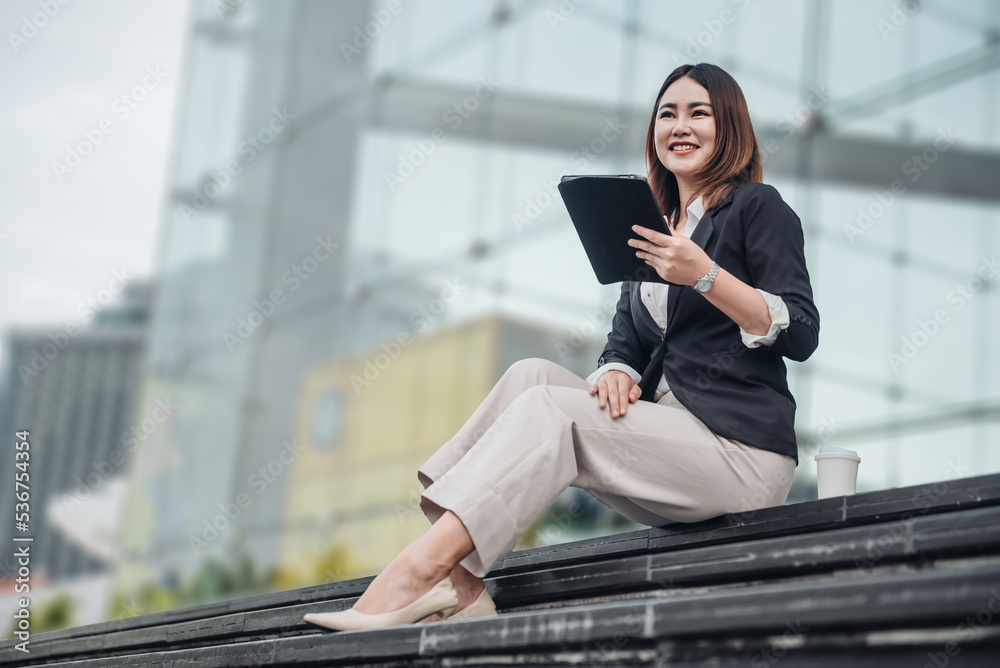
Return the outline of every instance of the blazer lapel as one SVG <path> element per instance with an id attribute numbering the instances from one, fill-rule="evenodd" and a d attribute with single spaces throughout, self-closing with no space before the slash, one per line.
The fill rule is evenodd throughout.
<path id="1" fill-rule="evenodd" d="M 736 188 L 734 188 L 720 204 L 704 214 L 702 218 L 698 223 L 690 239 L 704 250 L 714 230 L 713 215 L 730 203 Z M 674 313 L 679 296 L 685 286 L 670 285 L 668 289 L 667 308 L 668 312 L 667 323 L 668 330 L 674 319 Z"/>

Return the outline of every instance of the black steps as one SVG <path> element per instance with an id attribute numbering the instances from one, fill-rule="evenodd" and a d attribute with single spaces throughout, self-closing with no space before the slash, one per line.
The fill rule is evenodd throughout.
<path id="1" fill-rule="evenodd" d="M 352 605 L 371 577 L 47 633 L 33 637 L 28 655 L 13 650 L 13 640 L 0 644 L 0 663 L 6 665 L 161 666 L 306 665 L 557 665 L 578 662 L 606 665 L 772 666 L 877 665 L 967 665 L 1000 666 L 1000 525 L 1000 475 L 991 475 L 765 509 L 750 513 L 511 553 L 491 571 L 487 583 L 502 614 L 498 618 L 401 627 L 354 633 L 323 633 L 301 621 L 304 612 L 341 609 Z"/>

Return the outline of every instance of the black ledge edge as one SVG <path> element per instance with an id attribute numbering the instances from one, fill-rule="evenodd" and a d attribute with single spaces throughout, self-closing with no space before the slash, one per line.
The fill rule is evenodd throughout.
<path id="1" fill-rule="evenodd" d="M 726 515 L 695 523 L 679 523 L 597 538 L 511 552 L 489 572 L 487 580 L 519 572 L 600 560 L 609 557 L 620 558 L 652 551 L 662 552 L 750 540 L 767 537 L 823 531 L 834 527 L 897 520 L 904 522 L 912 517 L 974 507 L 1000 504 L 1000 473 L 812 501 Z M 83 637 L 227 616 L 237 613 L 299 605 L 312 602 L 342 600 L 360 596 L 375 575 L 351 580 L 253 596 L 38 634 L 33 641 L 50 641 Z M 13 647 L 17 639 L 0 641 L 0 650 Z"/>
<path id="2" fill-rule="evenodd" d="M 865 524 L 988 505 L 1000 505 L 1000 473 L 890 489 L 729 514 L 696 523 L 678 523 L 599 538 L 559 544 L 510 553 L 488 573 L 492 577 L 537 568 L 553 562 L 564 564 L 597 558 L 609 554 L 618 556 L 649 551 L 667 551 L 772 536 L 821 531 L 837 526 Z"/>
<path id="3" fill-rule="evenodd" d="M 880 574 L 852 582 L 781 583 L 663 598 L 594 604 L 510 614 L 495 618 L 426 625 L 408 625 L 368 631 L 311 634 L 215 646 L 77 661 L 50 665 L 101 668 L 142 665 L 172 666 L 325 665 L 350 664 L 359 660 L 402 660 L 427 662 L 449 656 L 502 655 L 509 657 L 546 648 L 588 648 L 611 640 L 617 645 L 660 647 L 665 639 L 730 638 L 738 635 L 777 636 L 795 627 L 807 638 L 810 633 L 915 629 L 954 631 L 983 611 L 1000 606 L 1000 562 L 939 572 L 932 571 Z M 1000 647 L 1000 631 L 986 627 L 977 642 Z M 945 645 L 929 634 L 925 643 L 929 646 Z"/>
<path id="4" fill-rule="evenodd" d="M 641 591 L 661 590 L 668 592 L 679 587 L 716 586 L 765 579 L 797 578 L 834 573 L 839 577 L 862 576 L 905 563 L 910 568 L 922 568 L 932 559 L 970 557 L 995 560 L 1000 554 L 1000 505 L 906 519 L 890 523 L 841 527 L 819 534 L 796 534 L 763 538 L 734 544 L 720 544 L 669 552 L 656 552 L 505 576 L 492 581 L 491 594 L 500 609 L 541 602 Z"/>
<path id="5" fill-rule="evenodd" d="M 541 601 L 566 601 L 607 593 L 659 590 L 660 594 L 676 595 L 676 588 L 704 585 L 716 586 L 731 582 L 758 584 L 761 579 L 813 576 L 834 571 L 839 578 L 867 576 L 883 566 L 925 560 L 940 556 L 949 558 L 969 556 L 1000 561 L 1000 505 L 902 520 L 896 523 L 841 527 L 822 534 L 822 540 L 811 534 L 766 538 L 744 543 L 709 546 L 680 551 L 615 558 L 539 572 L 513 574 L 494 581 L 492 594 L 501 609 Z M 314 630 L 302 621 L 303 613 L 346 608 L 348 599 L 335 602 L 321 602 L 239 613 L 218 617 L 72 639 L 34 641 L 31 648 L 34 659 L 134 652 L 139 650 L 160 651 L 167 647 L 242 641 Z M 13 662 L 18 658 L 9 654 L 7 659 Z"/>

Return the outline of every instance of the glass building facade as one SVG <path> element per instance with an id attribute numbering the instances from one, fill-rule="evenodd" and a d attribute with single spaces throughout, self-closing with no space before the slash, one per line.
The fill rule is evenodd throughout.
<path id="1" fill-rule="evenodd" d="M 1000 330 L 999 191 L 1000 5 L 985 0 L 960 3 L 741 0 L 693 3 L 641 1 L 229 2 L 195 2 L 159 256 L 159 282 L 141 410 L 167 395 L 184 408 L 138 455 L 123 523 L 124 547 L 118 586 L 126 590 L 191 574 L 205 558 L 249 553 L 284 586 L 371 574 L 427 526 L 413 504 L 417 466 L 457 430 L 511 362 L 526 356 L 548 357 L 587 377 L 604 345 L 619 287 L 598 285 L 554 186 L 563 173 L 644 173 L 644 139 L 655 95 L 669 72 L 682 62 L 716 62 L 737 78 L 747 98 L 765 161 L 765 175 L 803 220 L 807 259 L 822 324 L 817 353 L 804 363 L 787 361 L 801 449 L 795 489 L 815 490 L 813 455 L 822 443 L 848 447 L 860 453 L 859 492 L 1000 471 L 1000 357 L 992 344 Z"/>

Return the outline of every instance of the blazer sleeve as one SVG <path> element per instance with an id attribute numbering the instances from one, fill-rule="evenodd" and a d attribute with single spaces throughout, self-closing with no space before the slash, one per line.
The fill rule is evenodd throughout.
<path id="1" fill-rule="evenodd" d="M 641 374 L 647 365 L 651 357 L 651 353 L 646 353 L 636 328 L 631 309 L 631 295 L 634 282 L 626 281 L 622 283 L 621 293 L 612 322 L 612 328 L 609 334 L 607 343 L 598 362 L 599 368 L 605 364 L 614 362 L 626 365 L 636 370 Z"/>
<path id="2" fill-rule="evenodd" d="M 800 219 L 772 186 L 762 184 L 749 202 L 744 220 L 744 235 L 747 265 L 752 286 L 778 296 L 784 301 L 789 313 L 789 326 L 780 331 L 774 342 L 767 349 L 793 360 L 802 362 L 809 358 L 818 346 L 820 318 L 815 305 L 804 253 L 804 237 Z"/>

